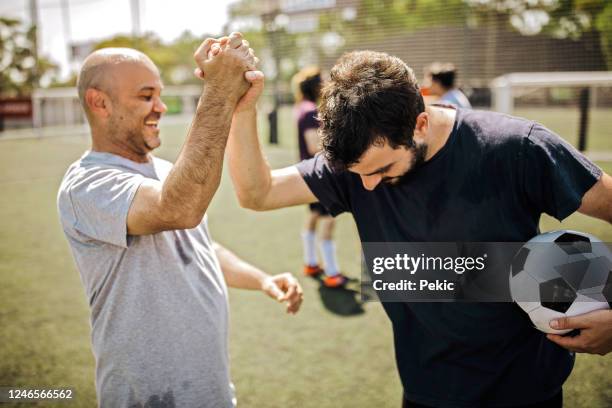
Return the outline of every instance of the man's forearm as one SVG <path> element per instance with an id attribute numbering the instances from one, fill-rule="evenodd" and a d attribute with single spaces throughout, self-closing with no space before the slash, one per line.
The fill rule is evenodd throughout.
<path id="1" fill-rule="evenodd" d="M 236 192 L 241 205 L 248 208 L 256 208 L 269 190 L 271 185 L 271 172 L 270 167 L 265 158 L 257 134 L 257 123 L 256 119 L 257 113 L 254 108 L 234 115 L 230 132 L 227 151 L 229 168 Z"/>
<path id="2" fill-rule="evenodd" d="M 219 186 L 222 170 L 224 152 L 226 145 L 232 116 L 237 100 L 230 98 L 218 89 L 205 85 L 197 107 L 196 113 L 190 128 L 184 145 L 171 171 L 163 185 L 161 199 L 161 205 L 167 211 L 192 219 L 195 224 L 199 223 Z"/>
<path id="3" fill-rule="evenodd" d="M 242 260 L 232 252 L 215 242 L 213 245 L 228 287 L 244 289 L 249 289 L 258 290 L 262 289 L 263 282 L 269 276 L 254 266 Z"/>

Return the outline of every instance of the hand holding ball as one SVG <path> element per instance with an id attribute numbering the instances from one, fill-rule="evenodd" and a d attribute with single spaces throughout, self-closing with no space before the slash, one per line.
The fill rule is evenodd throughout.
<path id="1" fill-rule="evenodd" d="M 593 236 L 585 233 L 573 231 L 554 231 L 539 235 L 526 243 L 516 254 L 512 264 L 510 276 L 510 287 L 513 300 L 527 313 L 537 329 L 547 333 L 564 334 L 571 330 L 553 330 L 548 323 L 554 319 L 584 314 L 596 310 L 609 308 L 609 302 L 612 302 L 612 255 L 605 243 Z"/>

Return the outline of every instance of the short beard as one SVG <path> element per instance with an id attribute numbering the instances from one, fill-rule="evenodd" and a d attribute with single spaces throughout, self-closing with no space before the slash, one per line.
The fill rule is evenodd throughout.
<path id="1" fill-rule="evenodd" d="M 133 153 L 139 156 L 145 157 L 152 149 L 147 145 L 141 132 L 135 129 L 124 122 L 117 119 L 118 118 L 112 118 L 109 124 L 109 133 L 114 135 L 118 143 L 122 145 Z"/>
<path id="2" fill-rule="evenodd" d="M 417 142 L 415 141 L 409 149 L 412 154 L 410 165 L 407 171 L 400 176 L 383 178 L 383 182 L 395 186 L 406 184 L 412 177 L 414 171 L 422 167 L 426 160 L 428 145 L 423 142 Z"/>
<path id="3" fill-rule="evenodd" d="M 150 151 L 155 150 L 149 146 L 143 136 L 141 132 L 136 131 L 130 128 L 127 132 L 127 140 L 133 151 L 138 154 L 142 156 L 146 156 Z"/>

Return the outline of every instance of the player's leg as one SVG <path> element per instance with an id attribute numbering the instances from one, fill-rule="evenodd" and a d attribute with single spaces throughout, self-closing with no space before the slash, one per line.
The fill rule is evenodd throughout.
<path id="1" fill-rule="evenodd" d="M 319 212 L 315 211 L 310 207 L 301 236 L 302 237 L 304 264 L 304 274 L 308 276 L 318 276 L 323 272 L 319 265 L 317 260 L 316 241 L 316 228 L 319 217 Z"/>
<path id="2" fill-rule="evenodd" d="M 325 275 L 324 284 L 329 287 L 339 287 L 345 285 L 348 279 L 340 272 L 337 257 L 335 243 L 333 239 L 333 235 L 335 227 L 335 222 L 334 218 L 326 212 L 326 214 L 321 216 L 320 220 L 321 228 L 321 242 L 320 247 L 324 263 L 324 271 Z"/>

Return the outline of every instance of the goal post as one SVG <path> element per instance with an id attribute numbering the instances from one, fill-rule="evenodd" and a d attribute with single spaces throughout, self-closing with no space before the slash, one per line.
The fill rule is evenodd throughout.
<path id="1" fill-rule="evenodd" d="M 513 114 L 516 107 L 517 101 L 538 99 L 533 95 L 538 95 L 541 100 L 543 94 L 549 95 L 552 90 L 567 89 L 571 90 L 575 95 L 571 104 L 578 107 L 580 116 L 578 130 L 578 150 L 585 150 L 588 131 L 588 117 L 590 108 L 598 104 L 598 95 L 609 94 L 612 89 L 612 71 L 593 71 L 591 72 L 553 72 L 511 73 L 500 76 L 491 81 L 490 86 L 492 97 L 492 109 L 502 113 Z M 602 101 L 605 105 L 610 106 L 609 102 Z"/>

